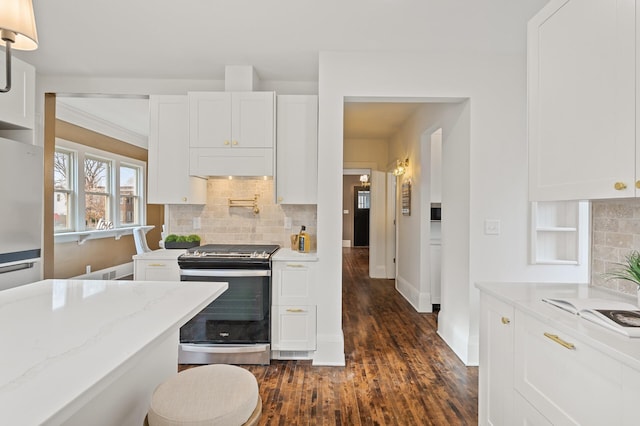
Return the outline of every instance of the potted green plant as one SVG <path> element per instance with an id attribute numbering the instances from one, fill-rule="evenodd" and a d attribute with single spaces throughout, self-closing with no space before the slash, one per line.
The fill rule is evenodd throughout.
<path id="1" fill-rule="evenodd" d="M 634 250 L 625 255 L 625 261 L 621 263 L 616 263 L 619 267 L 611 271 L 605 273 L 604 275 L 606 280 L 617 279 L 627 281 L 629 281 L 635 284 L 638 295 L 638 302 L 640 306 L 640 251 Z"/>
<path id="2" fill-rule="evenodd" d="M 186 249 L 198 246 L 200 245 L 201 239 L 198 235 L 194 234 L 188 235 L 187 236 L 183 235 L 170 234 L 165 238 L 164 243 L 164 247 L 167 249 Z"/>

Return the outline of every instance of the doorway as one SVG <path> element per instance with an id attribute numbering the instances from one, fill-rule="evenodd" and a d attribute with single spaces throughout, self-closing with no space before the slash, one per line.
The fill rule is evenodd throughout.
<path id="1" fill-rule="evenodd" d="M 370 190 L 368 186 L 356 186 L 354 189 L 354 221 L 353 246 L 358 247 L 369 247 L 370 212 Z"/>

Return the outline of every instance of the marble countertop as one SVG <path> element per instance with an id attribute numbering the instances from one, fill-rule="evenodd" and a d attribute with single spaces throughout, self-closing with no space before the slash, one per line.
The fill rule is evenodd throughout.
<path id="1" fill-rule="evenodd" d="M 637 298 L 584 284 L 532 283 L 512 283 L 506 282 L 492 283 L 484 282 L 475 285 L 483 292 L 513 306 L 517 309 L 530 315 L 561 332 L 567 333 L 577 340 L 589 345 L 633 368 L 640 371 L 640 338 L 631 338 L 623 335 L 563 310 L 541 300 L 545 298 L 598 298 L 615 300 L 637 305 Z"/>
<path id="2" fill-rule="evenodd" d="M 41 424 L 85 393 L 90 391 L 95 384 L 106 379 L 124 363 L 162 338 L 175 331 L 226 290 L 227 283 L 189 283 L 138 281 L 46 280 L 0 292 L 0 339 L 2 346 L 0 353 L 0 416 L 3 424 Z"/>
<path id="3" fill-rule="evenodd" d="M 317 252 L 302 253 L 288 248 L 280 248 L 272 257 L 273 261 L 318 261 Z"/>

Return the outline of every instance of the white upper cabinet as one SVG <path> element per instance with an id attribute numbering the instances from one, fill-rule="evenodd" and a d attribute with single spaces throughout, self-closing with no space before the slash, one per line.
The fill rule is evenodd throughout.
<path id="1" fill-rule="evenodd" d="M 188 121 L 188 101 L 186 95 L 151 95 L 150 100 L 150 124 L 148 148 L 148 203 L 155 204 L 206 204 L 207 179 L 189 176 L 189 144 Z"/>
<path id="2" fill-rule="evenodd" d="M 276 198 L 278 204 L 317 204 L 317 133 L 318 99 L 316 95 L 279 95 L 277 99 L 277 125 Z"/>
<path id="3" fill-rule="evenodd" d="M 0 129 L 33 129 L 35 125 L 35 68 L 32 66 L 16 58 L 12 58 L 12 86 L 9 92 L 0 94 Z M 0 85 L 3 89 L 6 84 L 6 80 L 4 76 L 4 64 L 2 67 L 2 77 L 0 77 Z"/>
<path id="4" fill-rule="evenodd" d="M 529 176 L 529 196 L 531 201 L 544 201 L 632 197 L 636 195 L 637 165 L 635 102 L 636 104 L 636 25 L 635 0 L 604 1 L 600 0 L 551 0 L 528 24 L 528 108 Z"/>
<path id="5" fill-rule="evenodd" d="M 235 175 L 240 176 L 268 176 L 273 175 L 275 127 L 275 96 L 273 92 L 189 92 L 189 129 L 190 151 L 190 171 L 192 175 L 209 176 Z"/>

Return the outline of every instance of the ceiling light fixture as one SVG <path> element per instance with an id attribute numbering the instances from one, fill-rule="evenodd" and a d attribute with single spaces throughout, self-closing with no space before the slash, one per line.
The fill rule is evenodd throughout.
<path id="1" fill-rule="evenodd" d="M 369 179 L 369 175 L 367 174 L 362 174 L 359 179 L 361 183 L 361 186 L 366 187 L 364 188 L 369 187 L 370 184 Z"/>
<path id="2" fill-rule="evenodd" d="M 403 161 L 399 160 L 396 161 L 396 167 L 393 171 L 393 175 L 396 176 L 401 176 L 405 174 L 407 170 L 409 162 L 408 158 Z"/>
<path id="3" fill-rule="evenodd" d="M 24 50 L 35 50 L 38 46 L 38 42 L 32 0 L 0 0 L 0 45 L 5 46 L 6 66 L 6 87 L 0 90 L 0 92 L 9 92 L 11 88 L 11 49 Z"/>

